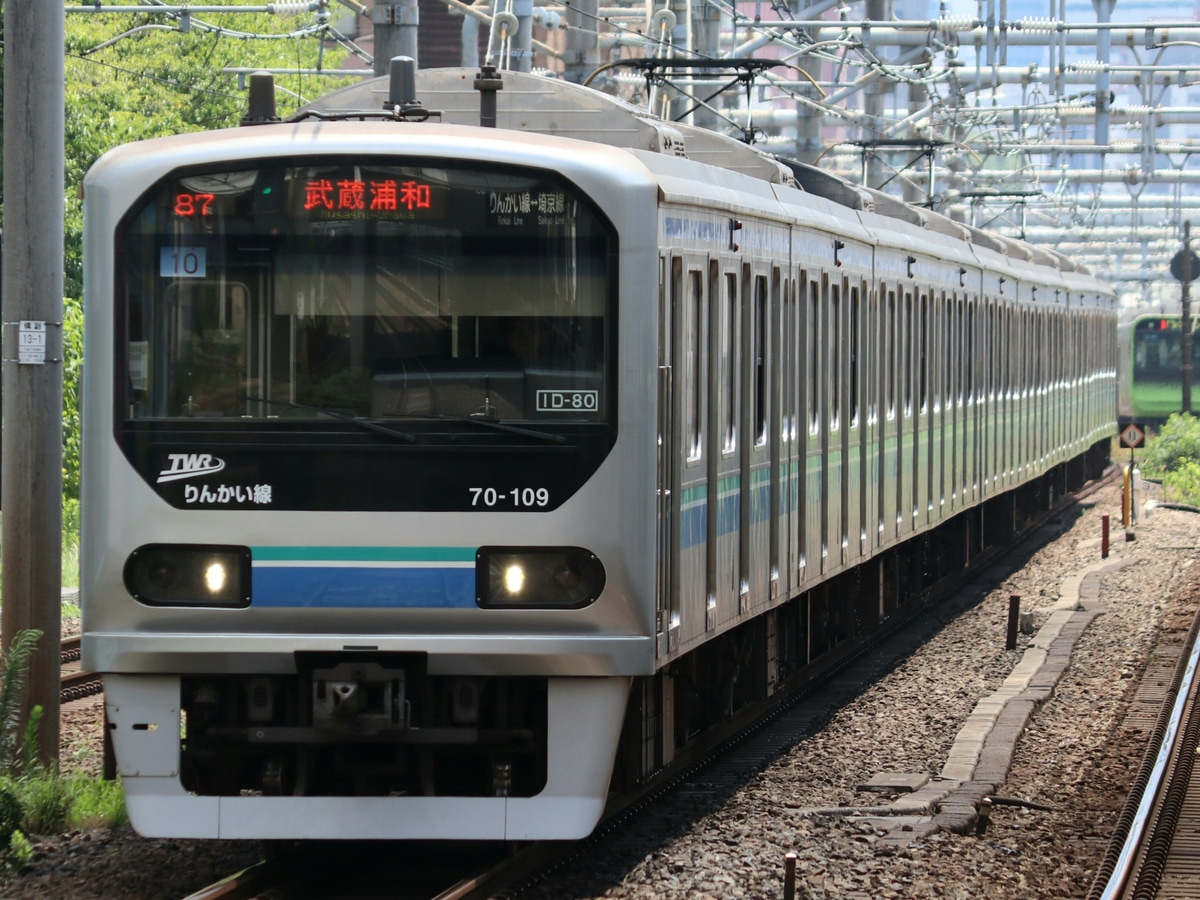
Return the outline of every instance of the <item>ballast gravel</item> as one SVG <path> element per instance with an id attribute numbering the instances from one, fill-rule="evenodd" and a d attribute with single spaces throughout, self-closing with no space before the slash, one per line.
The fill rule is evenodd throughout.
<path id="1" fill-rule="evenodd" d="M 1181 641 L 1200 602 L 1200 569 L 1192 568 L 1200 541 L 1200 513 L 1159 507 L 1142 516 L 1129 542 L 1120 524 L 1120 482 L 1103 487 L 1080 507 L 1061 535 L 995 588 L 954 599 L 963 610 L 914 654 L 840 710 L 818 734 L 801 740 L 743 783 L 723 790 L 685 793 L 664 814 L 642 816 L 587 857 L 520 895 L 534 900 L 783 898 L 786 855 L 795 854 L 796 897 L 802 900 L 870 900 L 1082 898 L 1087 894 L 1132 781 L 1142 761 L 1150 725 L 1129 716 L 1141 676 L 1160 641 Z M 980 699 L 997 690 L 1021 659 L 1031 637 L 1021 634 L 1015 650 L 1005 650 L 1010 595 L 1018 595 L 1036 633 L 1057 603 L 1064 579 L 1101 560 L 1102 515 L 1111 521 L 1110 560 L 1137 560 L 1102 575 L 1099 614 L 1076 642 L 1070 664 L 1049 698 L 1035 710 L 1016 747 L 1010 772 L 995 794 L 1011 802 L 994 805 L 986 831 L 961 835 L 943 831 L 896 842 L 877 821 L 828 811 L 880 807 L 901 795 L 858 790 L 878 773 L 939 774 L 956 735 Z M 263 858 L 262 844 L 146 839 L 120 828 L 31 837 L 36 858 L 23 872 L 0 879 L 0 898 L 176 899 Z M 82 701 L 63 707 L 61 765 L 99 773 L 101 725 L 98 701 Z M 1143 500 L 1158 489 L 1148 485 Z"/>

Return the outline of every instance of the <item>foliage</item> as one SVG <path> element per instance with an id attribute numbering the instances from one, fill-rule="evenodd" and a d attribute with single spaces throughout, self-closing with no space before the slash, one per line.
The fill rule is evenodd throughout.
<path id="1" fill-rule="evenodd" d="M 22 743 L 18 740 L 22 702 L 30 658 L 42 633 L 36 630 L 18 631 L 0 664 L 0 767 L 7 771 L 13 767 L 22 751 Z M 29 844 L 19 830 L 24 818 L 24 809 L 11 777 L 0 778 L 0 864 L 7 868 L 18 867 L 28 861 Z M 27 742 L 31 733 L 35 754 L 37 745 L 36 731 L 39 713 L 30 717 L 30 729 L 24 734 Z"/>
<path id="2" fill-rule="evenodd" d="M 42 631 L 30 629 L 18 632 L 11 641 L 7 652 L 0 663 L 0 770 L 9 770 L 17 763 L 20 745 L 21 710 L 30 658 L 42 636 Z"/>
<path id="3" fill-rule="evenodd" d="M 1164 489 L 1164 496 L 1167 500 L 1189 505 L 1200 506 L 1200 460 L 1188 460 L 1175 469 L 1165 473 L 1162 482 Z"/>
<path id="4" fill-rule="evenodd" d="M 128 823 L 128 818 L 120 782 L 88 777 L 81 773 L 76 773 L 67 780 L 71 798 L 70 810 L 65 825 L 74 828 L 114 827 Z"/>
<path id="5" fill-rule="evenodd" d="M 36 773 L 0 780 L 0 824 L 7 821 L 7 814 L 16 824 L 11 835 L 36 834 L 55 834 L 69 828 L 112 828 L 128 822 L 120 782 L 93 778 L 81 772 L 63 776 L 56 767 L 38 769 Z M 13 803 L 5 807 L 5 797 L 11 798 Z"/>
<path id="6" fill-rule="evenodd" d="M 80 457 L 82 435 L 81 422 L 81 383 L 83 363 L 83 309 L 82 298 L 68 296 L 64 301 L 63 344 L 63 460 L 62 465 L 63 495 L 66 500 L 73 500 L 79 497 Z M 78 536 L 78 515 L 76 507 L 74 535 Z M 68 511 L 64 508 L 64 530 L 67 525 L 66 515 Z"/>
<path id="7" fill-rule="evenodd" d="M 1180 413 L 1171 416 L 1155 436 L 1149 441 L 1146 453 L 1141 463 L 1141 468 L 1144 474 L 1165 477 L 1169 473 L 1180 469 L 1189 462 L 1200 461 L 1200 419 Z"/>
<path id="8" fill-rule="evenodd" d="M 22 823 L 24 832 L 35 834 L 49 834 L 61 831 L 67 823 L 72 803 L 70 788 L 72 781 L 58 777 L 56 768 L 18 779 L 14 782 L 13 789 L 19 799 L 23 813 Z"/>
<path id="9" fill-rule="evenodd" d="M 1155 436 L 1151 436 L 1144 456 L 1138 465 L 1145 476 L 1161 480 L 1164 488 L 1164 499 L 1174 502 L 1200 506 L 1200 419 L 1180 413 L 1172 415 Z"/>
<path id="10" fill-rule="evenodd" d="M 25 834 L 18 830 L 12 834 L 9 844 L 7 857 L 3 862 L 8 867 L 15 870 L 22 869 L 30 864 L 34 858 L 34 851 L 32 846 Z"/>
<path id="11" fill-rule="evenodd" d="M 28 670 L 29 659 L 42 633 L 28 629 L 17 634 L 0 664 L 0 766 L 5 773 L 0 779 L 0 869 L 17 870 L 32 860 L 32 849 L 25 833 L 54 833 L 69 827 L 113 826 L 126 823 L 127 819 L 119 783 L 94 779 L 80 772 L 62 778 L 56 764 L 45 766 L 38 757 L 38 732 L 42 714 L 41 706 L 32 710 L 23 734 L 18 735 L 20 728 L 19 712 Z"/>

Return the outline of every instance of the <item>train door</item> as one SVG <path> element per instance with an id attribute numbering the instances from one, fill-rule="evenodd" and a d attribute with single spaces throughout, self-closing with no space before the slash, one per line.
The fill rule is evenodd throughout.
<path id="1" fill-rule="evenodd" d="M 862 314 L 867 303 L 865 282 L 856 280 L 849 284 L 847 294 L 849 347 L 847 395 L 847 426 L 851 464 L 851 489 L 847 500 L 847 518 L 848 554 L 851 559 L 860 558 L 868 552 L 866 538 L 868 469 L 870 453 L 870 431 L 866 413 L 866 404 L 869 394 L 868 382 L 864 377 L 864 361 L 866 357 L 868 329 L 864 329 Z"/>
<path id="2" fill-rule="evenodd" d="M 767 424 L 769 452 L 770 491 L 768 516 L 769 528 L 769 600 L 774 601 L 787 586 L 786 552 L 781 543 L 784 527 L 786 485 L 784 417 L 783 397 L 784 353 L 784 304 L 782 274 L 777 266 L 771 268 L 768 320 L 769 333 L 767 342 L 769 347 Z"/>
<path id="3" fill-rule="evenodd" d="M 969 294 L 962 303 L 965 315 L 963 325 L 964 331 L 965 351 L 962 363 L 964 404 L 963 427 L 963 504 L 975 503 L 979 497 L 979 461 L 978 434 L 979 414 L 978 393 L 980 383 L 978 377 L 979 353 L 977 301 Z"/>
<path id="4" fill-rule="evenodd" d="M 737 271 L 723 269 L 715 259 L 709 266 L 710 364 L 709 371 L 709 434 L 707 516 L 708 584 L 706 627 L 712 629 L 736 616 L 740 591 L 739 529 L 741 492 L 738 454 L 739 428 L 740 367 L 737 358 L 741 328 L 741 305 Z"/>
<path id="5" fill-rule="evenodd" d="M 1040 452 L 1041 428 L 1043 418 L 1041 385 L 1036 379 L 1036 370 L 1039 364 L 1038 352 L 1040 343 L 1037 339 L 1036 327 L 1041 316 L 1030 310 L 1022 314 L 1025 351 L 1022 356 L 1021 367 L 1022 389 L 1026 399 L 1027 409 L 1026 422 L 1023 429 L 1026 472 L 1033 471 L 1039 462 Z"/>
<path id="6" fill-rule="evenodd" d="M 836 423 L 837 399 L 840 394 L 840 320 L 839 313 L 840 285 L 835 285 L 831 294 L 830 277 L 823 273 L 820 282 L 820 318 L 818 355 L 821 371 L 825 377 L 819 394 L 816 420 L 820 477 L 819 512 L 820 572 L 824 573 L 840 563 L 840 552 L 831 561 L 830 556 L 837 537 L 831 530 L 831 508 L 840 496 L 840 460 L 831 461 L 831 441 Z M 837 462 L 838 470 L 833 470 L 832 462 Z M 831 493 L 836 491 L 837 497 L 830 498 Z"/>
<path id="7" fill-rule="evenodd" d="M 823 317 L 820 274 L 812 269 L 801 272 L 801 315 L 803 334 L 803 399 L 802 453 L 800 462 L 801 492 L 801 572 L 821 573 L 822 520 L 820 513 L 823 494 L 824 472 L 822 468 L 820 415 L 824 384 L 821 328 Z"/>
<path id="8" fill-rule="evenodd" d="M 926 366 L 928 385 L 929 430 L 927 443 L 929 458 L 927 500 L 927 521 L 936 521 L 939 514 L 942 497 L 942 478 L 944 457 L 942 439 L 941 331 L 943 326 L 942 319 L 942 299 L 940 294 L 931 290 L 928 300 L 928 332 L 926 337 L 928 352 Z"/>
<path id="9" fill-rule="evenodd" d="M 1031 427 L 1030 459 L 1040 472 L 1045 466 L 1047 449 L 1052 435 L 1048 433 L 1050 405 L 1055 399 L 1055 392 L 1047 382 L 1051 375 L 1045 364 L 1045 349 L 1051 339 L 1045 330 L 1053 317 L 1040 310 L 1029 312 L 1028 332 L 1030 347 L 1030 362 L 1027 371 L 1027 377 L 1033 410 L 1033 419 Z"/>
<path id="10" fill-rule="evenodd" d="M 777 493 L 774 487 L 771 443 L 768 432 L 768 412 L 770 404 L 770 300 L 767 275 L 754 271 L 750 265 L 742 265 L 741 292 L 742 293 L 740 358 L 740 421 L 738 429 L 743 436 L 738 452 L 740 485 L 738 533 L 739 590 L 738 613 L 744 613 L 768 599 L 771 564 L 771 510 L 777 503 Z"/>
<path id="11" fill-rule="evenodd" d="M 660 616 L 665 618 L 670 653 L 702 637 L 706 629 L 708 587 L 707 515 L 708 511 L 708 460 L 711 454 L 707 423 L 709 328 L 706 258 L 679 254 L 670 259 L 670 308 L 663 314 L 670 322 L 670 396 L 674 405 L 669 418 L 676 443 L 665 445 L 674 455 L 669 465 L 674 469 L 659 478 L 673 493 L 659 502 L 674 516 L 670 566 L 666 574 L 672 583 L 669 604 L 660 603 Z"/>
<path id="12" fill-rule="evenodd" d="M 1032 405 L 1026 373 L 1030 359 L 1030 342 L 1028 338 L 1028 315 L 1018 302 L 1013 313 L 1014 345 L 1012 368 L 1013 392 L 1016 402 L 1016 413 L 1012 428 L 1014 452 L 1013 465 L 1018 481 L 1028 473 L 1030 440 L 1032 421 Z"/>
<path id="13" fill-rule="evenodd" d="M 881 543 L 890 541 L 897 536 L 899 491 L 896 486 L 897 466 L 898 420 L 897 410 L 898 300 L 894 287 L 881 286 L 880 291 L 884 312 L 881 335 L 880 372 L 881 415 L 880 444 L 878 455 L 879 475 L 877 480 L 878 514 L 878 530 Z"/>
<path id="14" fill-rule="evenodd" d="M 833 303 L 832 315 L 836 322 L 833 340 L 840 348 L 836 365 L 839 371 L 837 392 L 833 399 L 834 407 L 831 425 L 837 454 L 838 492 L 834 538 L 836 542 L 834 558 L 841 565 L 846 565 L 859 554 L 858 501 L 860 485 L 861 448 L 859 444 L 858 400 L 858 368 L 860 359 L 858 313 L 857 305 L 859 296 L 857 286 L 852 285 L 849 276 L 842 276 Z"/>
<path id="15" fill-rule="evenodd" d="M 800 502 L 801 418 L 800 349 L 800 330 L 796 281 L 790 272 L 782 280 L 782 334 L 777 355 L 781 368 L 781 421 L 780 500 L 782 515 L 779 539 L 780 547 L 781 590 L 790 598 L 799 586 L 800 532 L 799 519 L 802 509 Z"/>
<path id="16" fill-rule="evenodd" d="M 951 339 L 953 310 L 951 301 L 944 290 L 939 292 L 937 303 L 937 334 L 935 342 L 939 358 L 935 368 L 937 375 L 937 395 L 936 410 L 939 416 L 937 425 L 938 465 L 937 490 L 935 499 L 937 519 L 943 520 L 952 513 L 953 505 L 949 499 L 953 483 L 952 476 L 953 434 L 952 369 L 953 347 Z"/>
<path id="17" fill-rule="evenodd" d="M 879 291 L 871 284 L 864 280 L 861 285 L 861 304 L 860 320 L 862 357 L 861 375 L 862 395 L 860 402 L 862 469 L 860 485 L 860 523 L 862 544 L 861 551 L 864 556 L 873 552 L 879 545 L 878 499 L 879 487 L 879 458 L 881 454 L 881 433 L 879 410 L 882 343 L 880 339 L 882 323 L 879 313 Z"/>
<path id="18" fill-rule="evenodd" d="M 912 485 L 911 527 L 915 530 L 928 522 L 929 506 L 930 440 L 929 341 L 929 295 L 923 287 L 914 293 L 913 320 L 914 335 L 913 362 L 915 369 L 913 376 L 911 481 Z"/>
<path id="19" fill-rule="evenodd" d="M 997 320 L 995 304 L 985 295 L 985 315 L 981 340 L 984 362 L 980 375 L 983 383 L 983 403 L 981 411 L 981 479 L 984 497 L 991 497 L 995 492 L 996 462 L 999 442 L 996 427 L 996 385 L 998 381 L 996 371 L 997 361 L 995 353 Z"/>
<path id="20" fill-rule="evenodd" d="M 673 271 L 670 288 L 666 285 L 667 260 L 659 259 L 659 358 L 657 388 L 658 419 L 656 465 L 657 473 L 656 510 L 657 610 L 656 633 L 656 654 L 660 659 L 676 648 L 670 646 L 670 635 L 678 636 L 677 622 L 679 618 L 677 584 L 680 546 L 678 498 L 680 494 L 676 463 L 675 437 L 678 432 L 677 411 L 682 408 L 674 379 L 675 360 L 681 359 L 680 307 L 685 300 L 675 288 L 677 280 Z M 671 260 L 672 266 L 681 266 L 681 260 Z"/>
<path id="21" fill-rule="evenodd" d="M 1000 365 L 1001 379 L 1000 391 L 1001 403 L 1001 452 L 1000 471 L 1002 475 L 1002 485 L 1006 487 L 1012 484 L 1015 462 L 1015 430 L 1014 425 L 1017 414 L 1017 400 L 1013 375 L 1017 341 L 1014 310 L 1011 304 L 1006 302 L 1000 309 L 1001 328 Z"/>
<path id="22" fill-rule="evenodd" d="M 958 294 L 943 294 L 942 345 L 942 417 L 944 482 L 943 497 L 947 507 L 942 518 L 948 518 L 959 511 L 958 496 L 959 487 L 958 374 L 955 351 L 959 347 L 958 328 Z"/>
<path id="23" fill-rule="evenodd" d="M 966 506 L 966 459 L 965 382 L 964 361 L 967 353 L 964 317 L 964 304 L 960 293 L 956 291 L 951 297 L 952 325 L 948 338 L 950 345 L 952 372 L 952 405 L 953 409 L 951 465 L 951 497 L 954 502 L 953 512 Z"/>
<path id="24" fill-rule="evenodd" d="M 898 360 L 900 367 L 901 394 L 897 418 L 898 432 L 896 444 L 897 464 L 896 468 L 897 506 L 897 536 L 907 535 L 912 528 L 915 509 L 914 480 L 910 476 L 914 469 L 913 459 L 915 423 L 914 400 L 914 367 L 915 363 L 914 336 L 915 299 L 911 288 L 904 288 L 902 292 L 901 307 L 897 337 L 899 346 Z"/>

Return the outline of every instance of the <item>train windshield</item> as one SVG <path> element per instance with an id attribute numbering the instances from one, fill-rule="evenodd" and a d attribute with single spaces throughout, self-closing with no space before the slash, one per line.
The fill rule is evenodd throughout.
<path id="1" fill-rule="evenodd" d="M 461 417 L 540 423 L 610 421 L 616 240 L 611 226 L 577 189 L 553 173 L 509 168 L 398 164 L 396 160 L 335 159 L 302 165 L 265 164 L 249 169 L 187 173 L 157 184 L 124 222 L 118 241 L 118 299 L 124 310 L 124 416 L 130 420 L 312 418 L 335 416 L 404 421 Z"/>
<path id="2" fill-rule="evenodd" d="M 1178 384 L 1181 376 L 1182 354 L 1182 331 L 1179 317 L 1140 318 L 1135 324 L 1133 332 L 1133 376 L 1136 381 L 1147 382 L 1164 382 Z M 1193 335 L 1192 344 L 1193 365 L 1200 368 L 1200 335 Z"/>

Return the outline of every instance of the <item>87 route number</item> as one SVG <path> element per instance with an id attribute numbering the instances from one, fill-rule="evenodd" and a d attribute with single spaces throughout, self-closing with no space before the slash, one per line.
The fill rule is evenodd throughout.
<path id="1" fill-rule="evenodd" d="M 498 507 L 515 508 L 535 508 L 548 506 L 550 501 L 548 488 L 523 488 L 501 489 L 490 487 L 472 487 L 468 489 L 471 495 L 470 505 L 474 508 L 494 508 Z"/>

